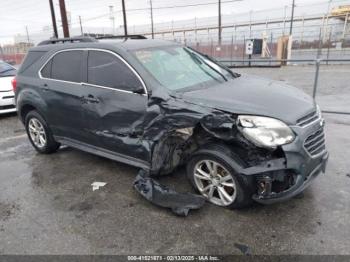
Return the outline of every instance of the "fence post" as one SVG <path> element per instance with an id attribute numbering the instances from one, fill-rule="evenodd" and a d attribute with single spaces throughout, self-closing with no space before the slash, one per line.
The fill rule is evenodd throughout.
<path id="1" fill-rule="evenodd" d="M 345 41 L 345 37 L 347 28 L 347 22 L 349 17 L 349 13 L 347 13 L 345 17 L 343 29 L 342 38 L 342 45 L 344 46 Z"/>
<path id="2" fill-rule="evenodd" d="M 304 19 L 304 15 L 302 18 L 302 26 L 300 40 L 300 44 L 299 49 L 301 49 L 303 44 L 303 39 L 304 41 L 303 37 L 304 39 L 304 21 L 305 23 Z"/>
<path id="3" fill-rule="evenodd" d="M 269 60 L 269 65 L 271 65 L 272 56 L 273 42 L 273 34 L 271 30 L 270 41 L 270 48 L 269 46 L 270 52 L 270 60 L 269 58 L 270 62 Z"/>
<path id="4" fill-rule="evenodd" d="M 332 26 L 330 29 L 328 42 L 327 53 L 327 59 L 326 63 L 328 66 L 329 60 L 328 62 L 330 51 L 332 34 Z"/>
<path id="5" fill-rule="evenodd" d="M 243 40 L 243 46 L 242 50 L 243 62 L 243 67 L 245 63 L 244 59 L 245 61 L 245 46 L 246 42 L 245 38 L 245 34 L 244 33 Z"/>
<path id="6" fill-rule="evenodd" d="M 315 76 L 313 88 L 313 98 L 317 97 L 316 96 L 317 89 L 318 85 L 319 71 L 321 60 L 322 59 L 316 59 L 316 65 L 315 63 L 316 67 Z"/>

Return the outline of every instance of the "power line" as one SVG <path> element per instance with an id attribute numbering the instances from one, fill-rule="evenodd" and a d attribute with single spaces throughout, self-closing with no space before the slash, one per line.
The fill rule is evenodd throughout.
<path id="1" fill-rule="evenodd" d="M 194 7 L 201 6 L 216 5 L 219 3 L 215 2 L 209 2 L 205 3 L 192 4 L 182 5 L 165 6 L 159 7 L 153 7 L 153 10 L 170 9 L 179 8 Z M 106 13 L 93 17 L 84 19 L 86 20 L 84 21 L 89 21 L 101 18 L 106 16 L 110 13 Z M 149 10 L 149 8 L 134 8 L 133 9 L 129 9 L 126 11 L 130 12 L 143 11 Z M 221 3 L 231 3 L 239 1 L 242 1 L 240 0 L 227 0 L 225 1 L 221 1 Z M 122 10 L 117 10 L 113 12 L 115 14 L 123 12 Z"/>

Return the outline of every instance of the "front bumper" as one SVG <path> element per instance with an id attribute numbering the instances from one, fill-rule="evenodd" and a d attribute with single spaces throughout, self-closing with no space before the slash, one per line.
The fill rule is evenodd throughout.
<path id="1" fill-rule="evenodd" d="M 294 180 L 286 189 L 274 192 L 270 187 L 267 194 L 265 191 L 264 193 L 258 192 L 253 196 L 253 200 L 263 204 L 270 204 L 287 200 L 299 194 L 308 187 L 311 183 L 320 173 L 324 173 L 327 165 L 329 155 L 325 147 L 315 154 L 310 154 L 310 150 L 305 147 L 305 143 L 316 134 L 323 133 L 323 119 L 320 119 L 305 127 L 295 126 L 291 126 L 291 129 L 296 133 L 296 138 L 292 143 L 282 146 L 285 157 L 264 162 L 259 165 L 243 169 L 241 173 L 245 175 L 253 175 L 260 178 L 265 178 L 270 182 L 273 178 L 273 174 L 279 173 L 285 176 L 292 173 Z M 319 140 L 324 143 L 324 135 L 322 135 L 322 139 Z"/>
<path id="2" fill-rule="evenodd" d="M 0 92 L 0 114 L 2 114 L 16 112 L 16 107 L 14 101 L 14 95 L 13 91 L 8 91 L 6 92 Z"/>
<path id="3" fill-rule="evenodd" d="M 253 196 L 253 200 L 262 204 L 271 204 L 284 201 L 289 199 L 299 194 L 305 190 L 311 183 L 321 172 L 325 173 L 325 171 L 327 164 L 329 155 L 327 151 L 320 159 L 320 163 L 308 174 L 304 175 L 298 174 L 296 179 L 295 184 L 286 190 L 278 193 L 272 193 L 266 196 L 262 196 L 256 195 Z"/>

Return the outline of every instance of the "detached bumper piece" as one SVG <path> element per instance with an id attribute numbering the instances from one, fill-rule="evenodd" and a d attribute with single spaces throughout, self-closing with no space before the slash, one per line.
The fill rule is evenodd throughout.
<path id="1" fill-rule="evenodd" d="M 202 207 L 205 203 L 205 198 L 199 195 L 192 194 L 188 193 L 179 193 L 167 187 L 160 184 L 156 181 L 151 178 L 144 170 L 140 170 L 134 182 L 134 187 L 141 195 L 154 204 L 161 207 L 170 208 L 173 213 L 179 216 L 187 216 L 191 209 L 198 209 Z"/>
<path id="2" fill-rule="evenodd" d="M 271 204 L 284 201 L 289 199 L 299 194 L 308 187 L 315 178 L 322 172 L 324 173 L 327 165 L 328 159 L 329 154 L 327 153 L 322 156 L 320 163 L 315 166 L 311 171 L 311 172 L 305 175 L 299 174 L 290 175 L 290 177 L 293 181 L 292 186 L 285 190 L 281 191 L 277 193 L 272 191 L 273 186 L 272 178 L 268 175 L 263 175 L 259 177 L 258 185 L 260 182 L 260 193 L 253 195 L 253 200 L 262 204 Z"/>

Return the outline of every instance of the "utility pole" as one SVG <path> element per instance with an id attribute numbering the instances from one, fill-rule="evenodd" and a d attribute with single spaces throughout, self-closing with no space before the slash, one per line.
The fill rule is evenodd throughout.
<path id="1" fill-rule="evenodd" d="M 154 39 L 154 28 L 153 13 L 152 0 L 150 0 L 150 6 L 151 20 L 151 25 L 152 39 Z"/>
<path id="2" fill-rule="evenodd" d="M 112 34 L 115 35 L 115 19 L 113 11 L 113 6 L 111 6 L 113 5 L 109 6 L 110 13 L 110 17 L 109 17 L 111 21 L 112 30 Z"/>
<path id="3" fill-rule="evenodd" d="M 27 42 L 30 43 L 29 35 L 28 31 L 28 27 L 26 26 L 25 28 L 26 30 Z"/>
<path id="4" fill-rule="evenodd" d="M 296 0 L 293 0 L 292 3 L 292 11 L 291 15 L 290 28 L 290 33 L 288 34 L 292 35 L 293 26 L 294 16 L 295 1 Z"/>
<path id="5" fill-rule="evenodd" d="M 53 0 L 49 0 L 50 9 L 51 13 L 52 22 L 53 26 L 54 36 L 56 38 L 58 38 L 58 34 L 57 29 L 56 20 L 54 8 L 53 4 Z"/>
<path id="6" fill-rule="evenodd" d="M 67 16 L 65 4 L 65 0 L 59 0 L 60 11 L 61 15 L 62 25 L 64 36 L 66 38 L 70 37 L 69 36 L 69 32 Z"/>
<path id="7" fill-rule="evenodd" d="M 83 30 L 82 23 L 81 16 L 79 16 L 79 20 L 81 35 L 83 36 L 84 35 Z"/>
<path id="8" fill-rule="evenodd" d="M 221 46 L 222 38 L 222 32 L 221 17 L 221 0 L 218 0 L 218 45 Z"/>
<path id="9" fill-rule="evenodd" d="M 126 15 L 125 4 L 125 0 L 122 0 L 122 9 L 123 13 L 124 27 L 124 35 L 126 36 L 128 35 L 127 28 L 127 22 Z"/>

